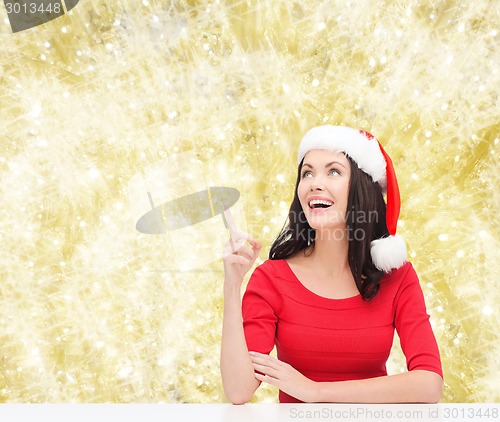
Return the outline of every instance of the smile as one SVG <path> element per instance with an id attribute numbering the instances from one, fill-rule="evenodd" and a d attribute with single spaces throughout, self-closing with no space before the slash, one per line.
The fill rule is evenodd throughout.
<path id="1" fill-rule="evenodd" d="M 330 201 L 321 199 L 311 199 L 308 204 L 311 210 L 319 209 L 326 209 L 332 206 L 334 202 Z"/>

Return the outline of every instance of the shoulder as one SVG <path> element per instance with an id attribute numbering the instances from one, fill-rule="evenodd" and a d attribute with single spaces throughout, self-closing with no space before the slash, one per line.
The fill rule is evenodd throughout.
<path id="1" fill-rule="evenodd" d="M 282 292 L 283 284 L 282 282 L 285 262 L 280 260 L 266 260 L 255 268 L 247 284 L 243 298 L 243 303 L 253 300 L 264 300 L 269 303 L 274 307 L 279 307 L 282 301 Z"/>
<path id="2" fill-rule="evenodd" d="M 283 260 L 266 260 L 255 268 L 249 280 L 249 284 L 271 284 L 276 285 L 277 280 L 286 277 L 286 262 Z"/>
<path id="3" fill-rule="evenodd" d="M 247 289 L 254 289 L 264 290 L 278 294 L 285 288 L 290 277 L 290 270 L 285 260 L 266 260 L 256 267 L 250 277 L 247 287 Z"/>
<path id="4" fill-rule="evenodd" d="M 414 268 L 411 262 L 407 261 L 400 267 L 391 271 L 391 272 L 385 274 L 383 278 L 382 277 L 382 282 L 387 284 L 390 283 L 400 284 L 408 281 L 417 280 L 418 282 L 418 277 Z"/>
<path id="5" fill-rule="evenodd" d="M 385 274 L 381 281 L 381 291 L 394 297 L 400 294 L 410 286 L 419 286 L 420 284 L 418 276 L 412 263 L 408 261 L 398 268 L 393 270 L 389 273 Z"/>

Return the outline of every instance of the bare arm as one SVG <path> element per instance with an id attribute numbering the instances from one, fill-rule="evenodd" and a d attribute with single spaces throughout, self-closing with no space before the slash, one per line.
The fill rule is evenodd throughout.
<path id="1" fill-rule="evenodd" d="M 442 388 L 442 377 L 436 373 L 425 370 L 415 370 L 405 373 L 362 380 L 350 381 L 318 383 L 317 396 L 317 402 L 382 403 L 436 403 L 440 400 Z"/>
<path id="2" fill-rule="evenodd" d="M 256 378 L 275 386 L 290 395 L 304 402 L 353 403 L 434 403 L 438 402 L 441 396 L 442 384 L 442 377 L 436 373 L 425 370 L 416 370 L 401 374 L 359 380 L 331 382 L 315 382 L 307 378 L 288 364 L 280 361 L 273 357 L 259 353 L 250 353 L 255 369 L 265 375 L 255 374 Z"/>
<path id="3" fill-rule="evenodd" d="M 255 377 L 253 365 L 249 355 L 243 329 L 241 295 L 240 295 L 242 282 L 245 275 L 249 270 L 258 256 L 262 245 L 255 241 L 247 234 L 236 229 L 232 219 L 228 218 L 231 239 L 226 245 L 224 251 L 224 268 L 225 272 L 224 283 L 224 304 L 220 364 L 223 387 L 226 397 L 234 404 L 242 404 L 250 401 L 260 382 Z"/>
<path id="4" fill-rule="evenodd" d="M 224 391 L 227 398 L 234 404 L 242 404 L 250 401 L 255 391 L 258 387 L 260 383 L 255 377 L 253 366 L 248 352 L 243 330 L 241 306 L 240 289 L 233 286 L 224 287 L 224 310 L 222 334 L 221 359 L 220 364 Z"/>

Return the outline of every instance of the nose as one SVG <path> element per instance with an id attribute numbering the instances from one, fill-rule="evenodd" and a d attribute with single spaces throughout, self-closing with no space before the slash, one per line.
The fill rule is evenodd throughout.
<path id="1" fill-rule="evenodd" d="M 319 190 L 320 191 L 324 190 L 325 186 L 323 182 L 321 177 L 313 177 L 315 178 L 311 181 L 310 188 L 311 191 Z"/>

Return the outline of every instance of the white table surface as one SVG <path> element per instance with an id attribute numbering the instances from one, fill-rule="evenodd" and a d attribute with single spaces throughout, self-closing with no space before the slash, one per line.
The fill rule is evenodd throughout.
<path id="1" fill-rule="evenodd" d="M 421 422 L 450 421 L 457 422 L 479 420 L 483 422 L 500 421 L 498 415 L 500 404 L 436 404 L 432 405 L 422 404 L 392 405 L 340 404 L 247 404 L 238 406 L 229 404 L 0 404 L 0 422 L 11 422 L 31 421 L 44 422 L 72 421 L 145 422 L 191 422 L 254 422 L 315 421 L 401 421 L 417 421 Z M 469 418 L 481 411 L 483 418 Z M 489 417 L 485 417 L 487 409 Z"/>

